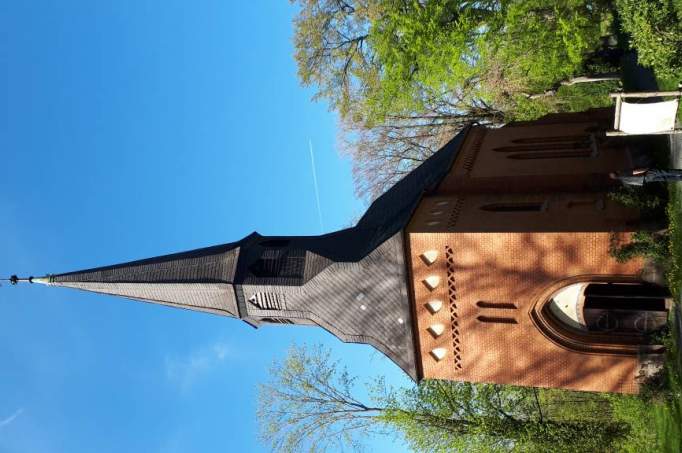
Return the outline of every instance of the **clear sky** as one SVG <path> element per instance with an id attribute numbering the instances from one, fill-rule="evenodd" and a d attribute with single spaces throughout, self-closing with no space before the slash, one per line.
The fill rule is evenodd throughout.
<path id="1" fill-rule="evenodd" d="M 349 226 L 364 208 L 353 196 L 349 163 L 336 155 L 336 117 L 298 84 L 291 40 L 294 9 L 288 1 L 66 0 L 0 0 L 0 275 L 39 275 L 87 268 L 233 241 L 255 230 L 263 234 L 318 234 L 321 229 L 308 146 L 311 142 L 315 153 L 322 221 L 326 232 Z M 27 286 L 0 290 L 0 453 L 64 452 L 224 452 L 265 451 L 258 442 L 255 409 L 256 384 L 266 379 L 271 360 L 283 357 L 291 342 L 326 343 L 334 349 L 354 373 L 384 373 L 396 382 L 407 382 L 399 368 L 367 346 L 343 344 L 319 328 L 271 326 L 256 330 L 236 320 L 58 288 Z M 400 451 L 405 448 L 389 439 L 376 441 L 373 451 Z"/>

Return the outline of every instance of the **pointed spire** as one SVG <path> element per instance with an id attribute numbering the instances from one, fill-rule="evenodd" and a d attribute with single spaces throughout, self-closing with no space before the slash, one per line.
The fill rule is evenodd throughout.
<path id="1" fill-rule="evenodd" d="M 238 316 L 237 303 L 233 285 L 240 248 L 237 243 L 223 245 L 115 265 L 62 274 L 50 275 L 47 279 L 42 278 L 40 282 L 53 286 L 59 286 L 112 295 L 148 302 L 228 316 Z"/>

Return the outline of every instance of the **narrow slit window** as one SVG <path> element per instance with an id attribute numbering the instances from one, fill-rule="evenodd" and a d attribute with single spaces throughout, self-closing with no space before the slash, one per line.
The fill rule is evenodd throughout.
<path id="1" fill-rule="evenodd" d="M 589 158 L 594 155 L 592 149 L 580 149 L 582 150 L 562 151 L 546 151 L 534 152 L 516 153 L 507 155 L 507 159 L 522 160 L 545 159 L 557 159 L 580 158 Z"/>
<path id="2" fill-rule="evenodd" d="M 559 136 L 537 137 L 533 137 L 519 138 L 512 140 L 512 143 L 528 144 L 541 143 L 549 143 L 572 142 L 584 142 L 589 140 L 589 136 L 583 135 L 567 135 L 565 136 Z"/>
<path id="3" fill-rule="evenodd" d="M 517 308 L 515 304 L 511 303 L 497 302 L 479 301 L 475 304 L 481 308 L 506 309 L 515 309 Z"/>
<path id="4" fill-rule="evenodd" d="M 538 212 L 543 210 L 545 204 L 542 202 L 515 202 L 513 203 L 494 203 L 481 206 L 480 210 L 481 209 L 485 211 L 498 212 Z"/>
<path id="5" fill-rule="evenodd" d="M 563 143 L 541 144 L 531 144 L 523 145 L 503 146 L 494 148 L 495 152 L 505 153 L 529 151 L 530 152 L 543 152 L 541 151 L 550 152 L 556 152 L 568 150 L 574 150 L 586 148 L 590 144 L 585 142 L 586 143 Z"/>
<path id="6" fill-rule="evenodd" d="M 514 318 L 504 317 L 502 317 L 482 316 L 478 316 L 477 319 L 479 322 L 488 323 L 494 323 L 511 324 L 515 324 L 519 323 Z"/>

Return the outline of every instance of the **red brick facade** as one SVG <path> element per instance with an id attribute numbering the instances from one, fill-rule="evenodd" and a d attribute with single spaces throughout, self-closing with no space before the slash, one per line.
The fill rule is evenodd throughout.
<path id="1" fill-rule="evenodd" d="M 623 143 L 606 141 L 591 134 L 609 121 L 608 111 L 596 111 L 586 114 L 554 116 L 535 123 L 514 125 L 499 129 L 472 128 L 450 172 L 435 192 L 424 198 L 414 214 L 405 236 L 408 245 L 421 377 L 627 393 L 637 392 L 641 362 L 661 349 L 628 336 L 576 332 L 548 316 L 546 304 L 555 292 L 575 282 L 639 282 L 642 262 L 617 263 L 608 253 L 613 231 L 623 239 L 637 227 L 638 213 L 617 204 L 606 195 L 611 183 L 608 172 L 632 167 L 628 151 Z M 426 304 L 432 301 L 442 301 L 442 309 L 435 311 Z"/>

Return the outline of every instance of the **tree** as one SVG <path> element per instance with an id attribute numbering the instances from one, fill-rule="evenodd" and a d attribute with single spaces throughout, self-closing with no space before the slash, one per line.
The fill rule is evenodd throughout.
<path id="1" fill-rule="evenodd" d="M 501 125 L 504 117 L 502 113 L 482 102 L 466 104 L 462 99 L 439 99 L 439 104 L 431 104 L 424 111 L 385 116 L 382 122 L 368 126 L 362 115 L 350 115 L 341 120 L 340 147 L 342 153 L 351 157 L 353 169 L 353 175 L 357 197 L 364 199 L 373 199 L 379 196 L 426 159 L 469 124 Z"/>
<path id="2" fill-rule="evenodd" d="M 274 363 L 270 372 L 270 381 L 259 386 L 258 407 L 257 413 L 260 425 L 261 438 L 271 446 L 274 451 L 292 452 L 305 450 L 314 451 L 339 450 L 345 445 L 355 449 L 361 446 L 361 438 L 383 430 L 378 418 L 383 409 L 362 401 L 353 395 L 357 388 L 357 379 L 349 374 L 337 361 L 332 360 L 330 351 L 320 346 L 310 348 L 292 346 L 286 358 L 281 362 Z"/>
<path id="3" fill-rule="evenodd" d="M 399 432 L 416 451 L 601 451 L 610 451 L 613 443 L 627 434 L 628 426 L 612 420 L 586 419 L 555 419 L 542 409 L 541 397 L 536 389 L 444 381 L 425 380 L 420 385 L 399 389 L 390 388 L 381 377 L 363 387 L 336 361 L 332 360 L 329 350 L 320 347 L 308 348 L 292 347 L 286 360 L 273 366 L 270 382 L 260 385 L 258 413 L 263 438 L 273 449 L 287 451 L 341 449 L 345 445 L 355 449 L 361 447 L 363 438 L 373 433 Z"/>
<path id="4" fill-rule="evenodd" d="M 377 2 L 373 0 L 290 0 L 300 6 L 299 14 L 294 20 L 294 45 L 299 77 L 304 86 L 315 86 L 317 90 L 316 98 L 325 98 L 343 115 L 347 112 L 351 104 L 358 96 L 364 81 L 370 79 L 378 69 L 373 56 L 373 52 L 367 42 L 371 16 Z"/>
<path id="5" fill-rule="evenodd" d="M 421 112 L 428 109 L 429 105 L 442 99 L 457 98 L 466 106 L 469 96 L 476 96 L 475 86 L 479 71 L 478 39 L 498 28 L 496 10 L 500 5 L 499 1 L 472 2 L 459 0 L 442 1 L 384 0 L 372 21 L 368 39 L 381 70 L 375 83 L 365 90 L 364 97 L 369 107 L 368 121 L 381 121 L 388 115 L 413 111 Z"/>
<path id="6" fill-rule="evenodd" d="M 295 21 L 295 54 L 302 84 L 317 88 L 316 97 L 326 98 L 339 113 L 343 124 L 345 150 L 353 157 L 357 192 L 370 198 L 378 196 L 401 176 L 437 149 L 446 135 L 452 135 L 469 123 L 498 124 L 515 119 L 530 119 L 551 111 L 565 111 L 575 105 L 561 97 L 567 84 L 604 79 L 584 78 L 604 69 L 594 58 L 603 46 L 601 35 L 607 32 L 609 12 L 607 0 L 560 0 L 552 3 L 541 0 L 486 0 L 473 2 L 466 0 L 291 0 L 301 7 Z"/>

